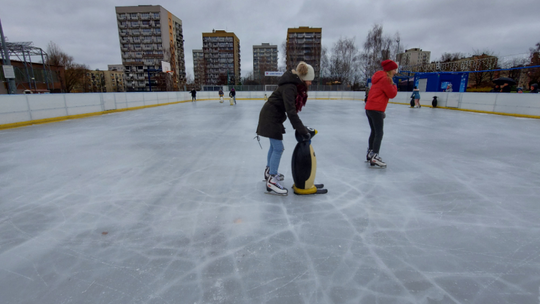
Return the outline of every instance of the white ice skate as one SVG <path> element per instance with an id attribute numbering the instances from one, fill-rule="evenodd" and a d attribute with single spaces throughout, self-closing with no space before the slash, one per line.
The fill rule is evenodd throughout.
<path id="1" fill-rule="evenodd" d="M 387 165 L 382 160 L 376 152 L 371 159 L 370 161 L 370 165 L 371 167 L 380 168 L 386 168 Z"/>
<path id="2" fill-rule="evenodd" d="M 264 180 L 262 181 L 267 181 L 270 175 L 269 172 L 270 170 L 268 166 L 265 168 L 264 175 Z M 279 173 L 275 176 L 277 176 L 277 180 L 279 181 L 283 181 L 284 179 L 284 175 L 280 173 Z"/>
<path id="3" fill-rule="evenodd" d="M 288 194 L 288 190 L 282 186 L 279 182 L 276 177 L 276 175 L 270 175 L 266 183 L 267 192 L 265 193 L 269 194 L 287 196 Z"/>

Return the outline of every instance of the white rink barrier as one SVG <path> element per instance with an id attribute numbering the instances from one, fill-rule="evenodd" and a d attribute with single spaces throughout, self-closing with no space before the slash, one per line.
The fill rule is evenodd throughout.
<path id="1" fill-rule="evenodd" d="M 528 93 L 516 94 L 518 93 L 479 93 L 475 92 L 467 93 L 426 92 L 425 92 L 420 92 L 421 97 L 420 101 L 421 105 L 431 107 L 432 103 L 433 97 L 437 95 L 437 107 L 467 111 L 494 114 L 534 118 L 540 118 L 540 94 Z M 391 101 L 394 103 L 410 105 L 411 96 L 411 92 L 398 92 L 398 95 Z"/>
<path id="2" fill-rule="evenodd" d="M 123 92 L 119 93 L 91 93 L 0 95 L 0 129 L 4 129 L 42 123 L 71 119 L 117 112 L 185 102 L 191 102 L 191 94 L 187 92 Z M 534 118 L 540 118 L 540 94 L 492 93 L 457 93 L 421 92 L 421 105 L 430 106 L 433 96 L 438 96 L 438 107 L 451 109 Z M 310 99 L 335 100 L 354 100 L 363 101 L 366 93 L 362 91 L 313 91 L 308 93 Z M 268 98 L 272 93 L 271 91 L 237 91 L 236 100 L 263 100 L 265 93 Z M 219 96 L 217 91 L 197 91 L 197 101 L 218 100 Z M 390 102 L 409 105 L 411 92 L 401 92 Z M 228 90 L 223 97 L 228 98 Z"/>

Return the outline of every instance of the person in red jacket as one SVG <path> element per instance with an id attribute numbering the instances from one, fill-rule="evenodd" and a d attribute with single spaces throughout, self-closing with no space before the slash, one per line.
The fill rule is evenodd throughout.
<path id="1" fill-rule="evenodd" d="M 397 87 L 393 82 L 392 78 L 397 72 L 398 66 L 393 60 L 386 60 L 381 63 L 383 71 L 377 71 L 372 77 L 372 86 L 370 90 L 368 99 L 365 106 L 366 113 L 369 123 L 371 129 L 371 133 L 368 141 L 369 145 L 366 157 L 366 161 L 370 163 L 370 166 L 376 166 L 380 168 L 386 168 L 386 163 L 383 162 L 379 155 L 379 152 L 383 136 L 383 121 L 385 117 L 385 111 L 389 101 L 397 95 Z"/>

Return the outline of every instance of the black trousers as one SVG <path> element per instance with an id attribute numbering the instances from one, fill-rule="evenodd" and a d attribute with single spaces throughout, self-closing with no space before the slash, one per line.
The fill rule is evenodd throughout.
<path id="1" fill-rule="evenodd" d="M 371 110 L 366 110 L 366 114 L 370 125 L 371 131 L 368 144 L 369 144 L 369 149 L 373 150 L 374 153 L 379 153 L 380 148 L 384 132 L 383 131 L 384 122 L 385 114 L 384 112 Z"/>

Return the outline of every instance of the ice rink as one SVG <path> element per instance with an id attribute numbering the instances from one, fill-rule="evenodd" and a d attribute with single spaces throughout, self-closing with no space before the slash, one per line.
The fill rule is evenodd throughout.
<path id="1" fill-rule="evenodd" d="M 265 194 L 263 175 L 269 141 L 263 137 L 261 149 L 254 137 L 262 100 L 239 100 L 235 107 L 214 100 L 191 102 L 0 131 L 0 303 L 80 304 L 85 303 L 280 303 L 428 303 L 540 303 L 540 120 L 428 108 L 414 109 L 393 103 L 388 107 L 381 156 L 389 168 L 373 169 L 364 162 L 369 128 L 361 100 L 310 100 L 299 115 L 305 124 L 320 131 L 312 140 L 318 163 L 316 182 L 325 184 L 329 194 L 279 197 Z M 290 156 L 296 143 L 292 127 L 288 121 L 280 170 L 285 176 L 284 186 L 292 187 Z"/>

